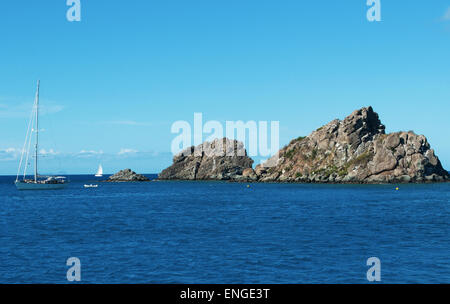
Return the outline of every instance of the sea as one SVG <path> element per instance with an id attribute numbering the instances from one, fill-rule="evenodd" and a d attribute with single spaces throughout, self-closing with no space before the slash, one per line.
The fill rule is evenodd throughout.
<path id="1" fill-rule="evenodd" d="M 67 259 L 75 257 L 80 261 L 81 283 L 142 283 L 146 284 L 175 283 L 368 283 L 367 274 L 373 264 L 367 263 L 370 257 L 378 258 L 381 283 L 450 283 L 450 184 L 354 185 L 156 181 L 140 183 L 103 183 L 91 175 L 69 176 L 71 183 L 67 189 L 55 191 L 17 191 L 13 183 L 15 176 L 0 176 L 0 283 L 70 283 L 66 275 L 72 264 L 67 265 Z M 85 189 L 83 184 L 98 183 L 98 188 Z M 157 175 L 147 175 L 154 180 Z"/>

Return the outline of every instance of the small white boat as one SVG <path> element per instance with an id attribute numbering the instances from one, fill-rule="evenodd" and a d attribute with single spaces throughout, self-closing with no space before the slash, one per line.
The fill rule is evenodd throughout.
<path id="1" fill-rule="evenodd" d="M 97 173 L 96 172 L 95 177 L 102 177 L 103 175 L 103 168 L 101 164 L 100 164 L 98 168 Z"/>
<path id="2" fill-rule="evenodd" d="M 84 187 L 85 188 L 98 188 L 98 185 L 91 184 L 87 185 L 89 184 L 85 184 Z"/>

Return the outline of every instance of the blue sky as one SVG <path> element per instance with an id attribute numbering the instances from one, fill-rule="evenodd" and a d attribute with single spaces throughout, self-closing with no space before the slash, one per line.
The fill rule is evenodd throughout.
<path id="1" fill-rule="evenodd" d="M 140 172 L 157 172 L 171 164 L 170 146 L 175 135 L 170 132 L 171 124 L 178 120 L 193 122 L 193 112 L 202 112 L 204 120 L 280 121 L 280 146 L 288 143 L 292 138 L 304 135 L 335 118 L 343 118 L 357 108 L 372 105 L 389 132 L 402 130 L 425 134 L 446 168 L 450 168 L 449 114 L 450 106 L 450 0 L 404 1 L 381 0 L 382 22 L 367 22 L 365 0 L 334 0 L 312 1 L 286 0 L 192 0 L 150 1 L 82 0 L 82 22 L 67 22 L 65 0 L 26 1 L 1 1 L 0 11 L 0 174 L 15 174 L 18 165 L 17 152 L 22 146 L 37 79 L 41 79 L 42 129 L 42 148 L 46 153 L 42 170 L 51 172 L 94 173 L 99 162 L 103 163 L 106 173 L 129 167 Z"/>

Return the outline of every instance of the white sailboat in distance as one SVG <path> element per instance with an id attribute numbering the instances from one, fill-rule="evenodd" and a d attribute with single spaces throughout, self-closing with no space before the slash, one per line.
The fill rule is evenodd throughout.
<path id="1" fill-rule="evenodd" d="M 98 168 L 97 173 L 96 172 L 95 177 L 102 177 L 103 175 L 103 168 L 101 164 L 100 164 Z"/>
<path id="2" fill-rule="evenodd" d="M 15 184 L 18 190 L 52 190 L 65 188 L 68 183 L 65 177 L 57 176 L 41 176 L 38 174 L 39 142 L 39 93 L 40 81 L 38 81 L 36 95 L 30 120 L 28 126 L 25 142 L 23 147 Z M 30 157 L 34 157 L 34 177 L 27 177 L 27 170 L 29 159 Z M 31 155 L 30 150 L 33 139 L 33 132 L 34 134 L 34 155 Z M 23 175 L 21 176 L 21 171 L 23 165 Z"/>

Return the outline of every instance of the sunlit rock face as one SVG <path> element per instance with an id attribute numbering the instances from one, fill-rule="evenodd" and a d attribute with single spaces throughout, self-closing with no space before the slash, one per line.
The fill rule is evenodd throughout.
<path id="1" fill-rule="evenodd" d="M 181 152 L 173 158 L 173 164 L 168 168 L 162 171 L 159 175 L 159 179 L 164 180 L 244 180 L 243 174 L 246 169 L 252 168 L 253 160 L 249 158 L 242 142 L 225 138 L 222 139 L 217 139 L 211 142 L 206 142 L 196 147 L 193 146 Z"/>
<path id="2" fill-rule="evenodd" d="M 416 134 L 411 131 L 386 134 L 385 127 L 381 122 L 377 113 L 373 111 L 372 106 L 355 111 L 343 120 L 334 120 L 313 132 L 308 136 L 292 140 L 287 146 L 280 150 L 278 157 L 268 161 L 271 165 L 258 165 L 254 170 L 258 181 L 305 182 L 332 183 L 378 183 L 407 182 L 436 182 L 449 180 L 449 174 L 443 168 L 438 158 L 430 146 L 425 136 Z"/>

